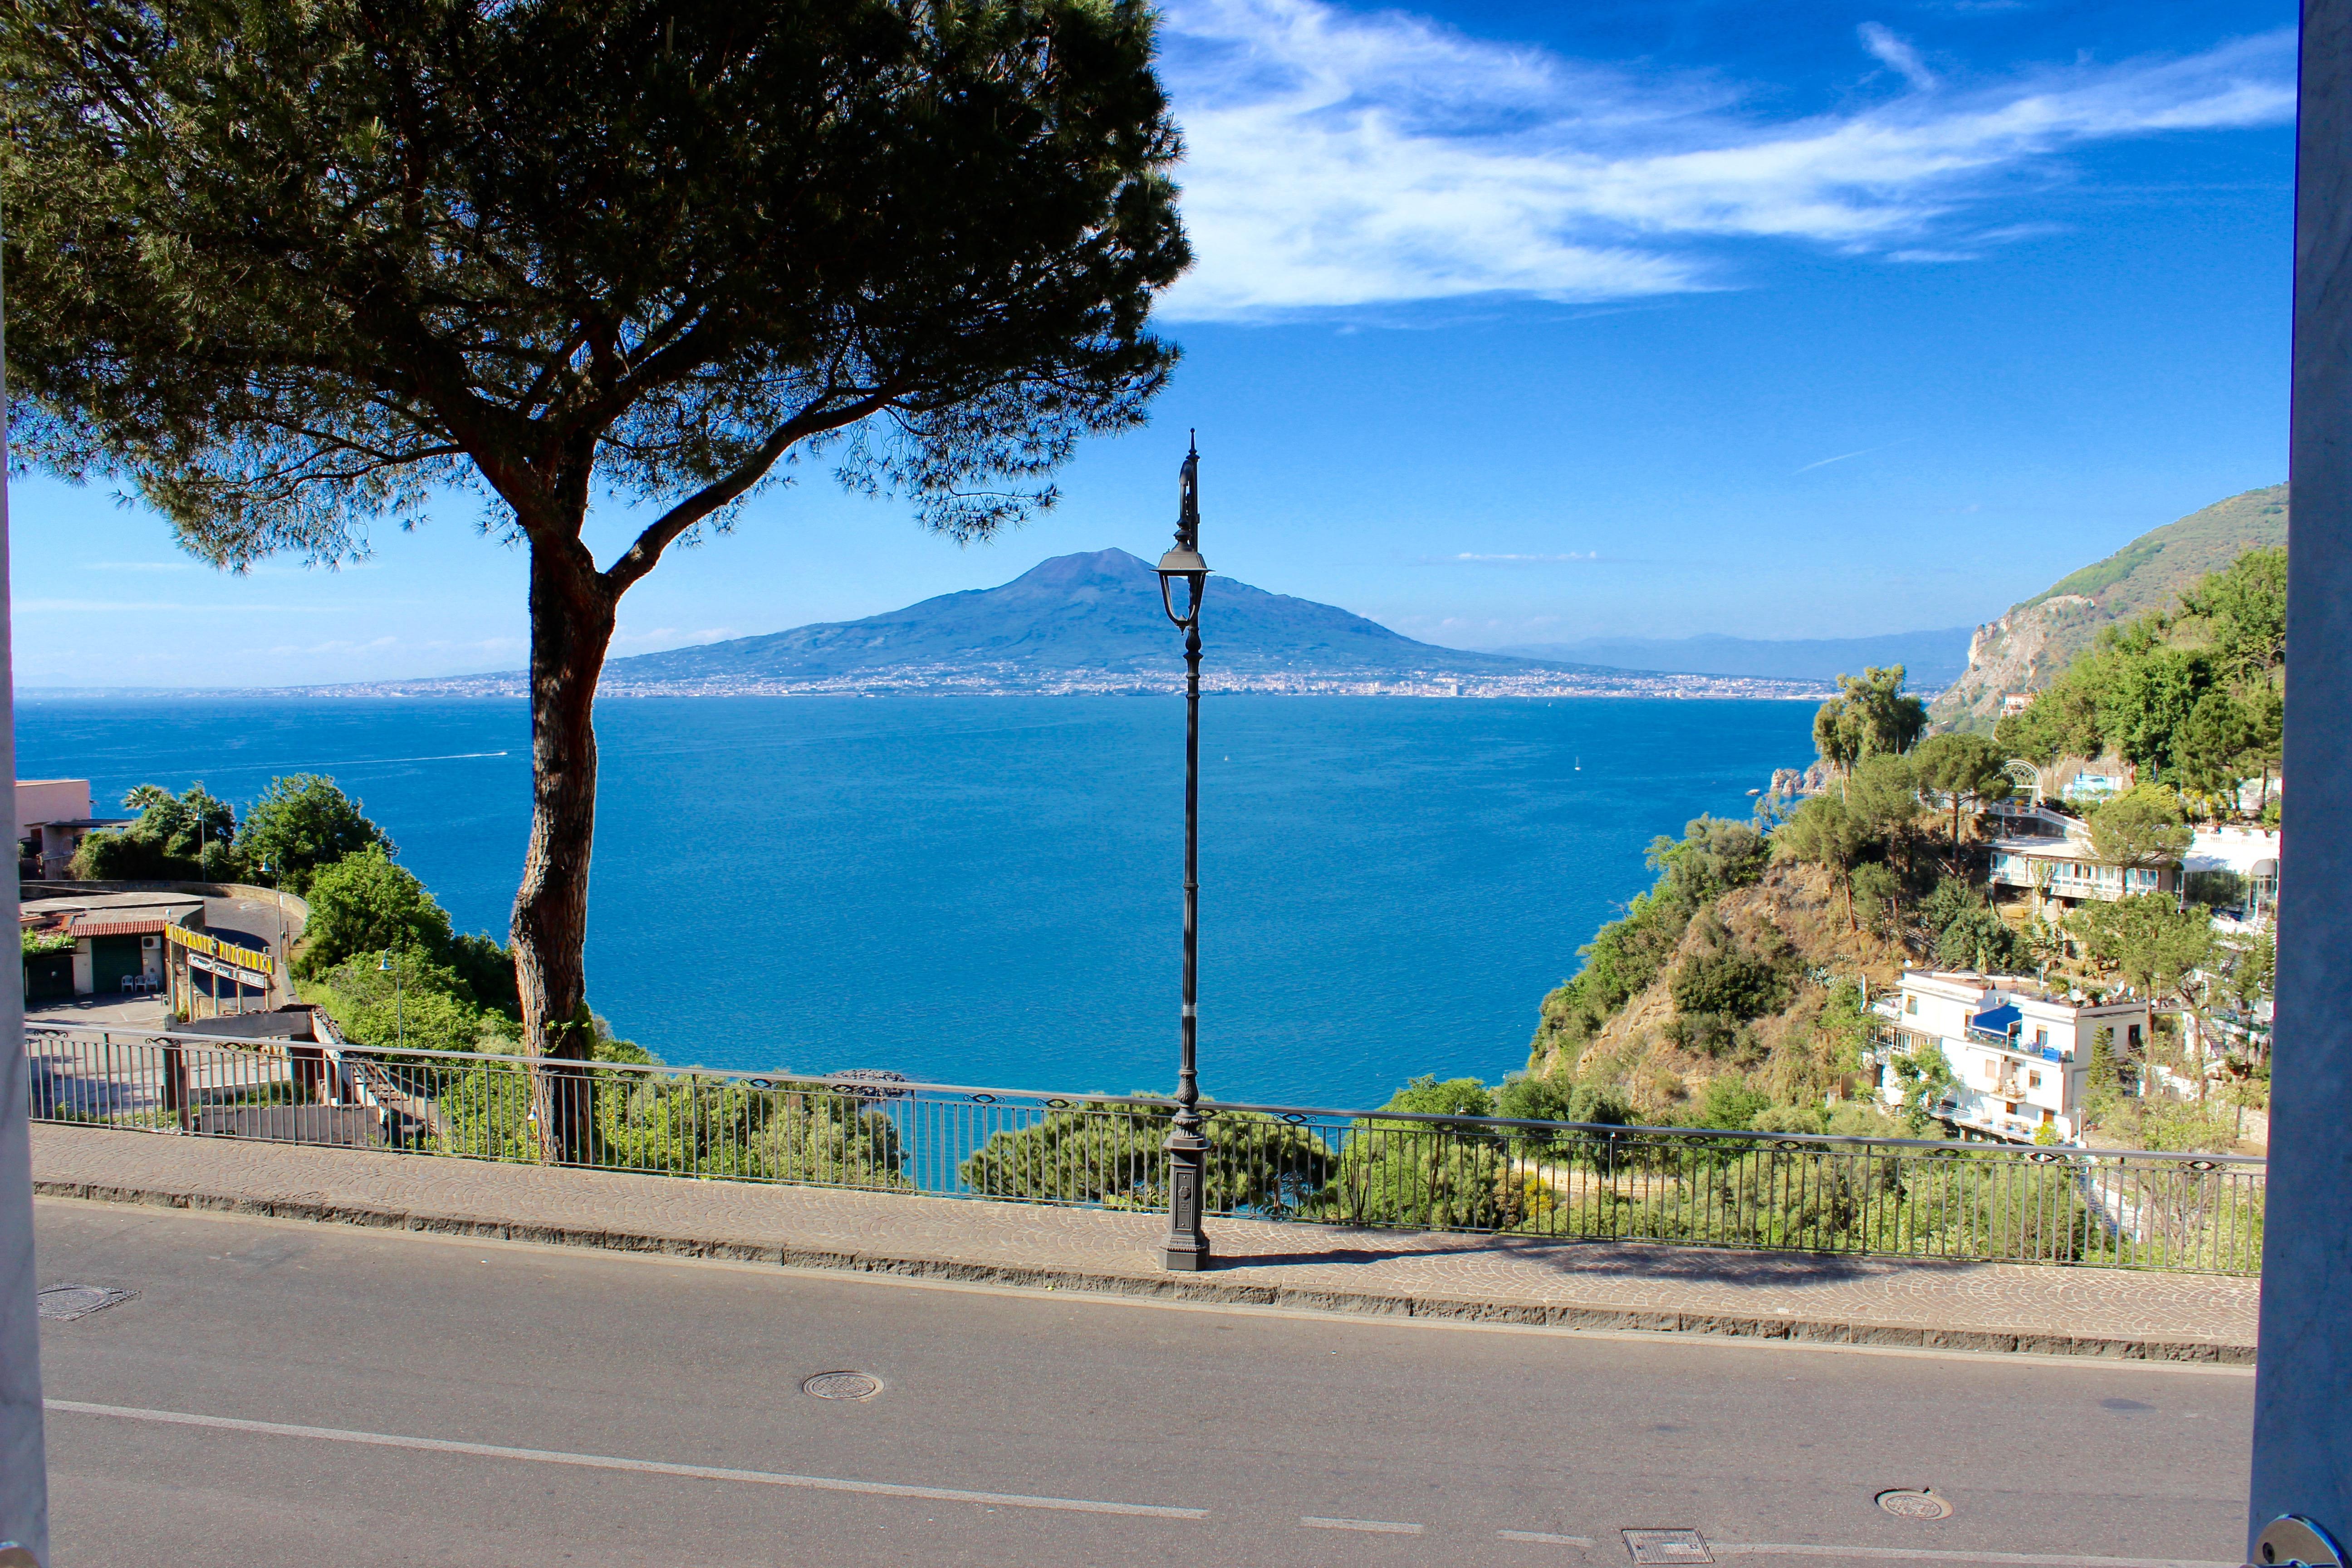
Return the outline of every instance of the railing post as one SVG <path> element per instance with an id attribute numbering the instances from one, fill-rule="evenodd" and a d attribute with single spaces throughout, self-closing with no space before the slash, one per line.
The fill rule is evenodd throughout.
<path id="1" fill-rule="evenodd" d="M 2248 1544 L 2279 1515 L 2305 1515 L 2342 1540 L 2352 1527 L 2352 1142 L 2345 1129 L 2352 1110 L 2352 0 L 2305 0 L 2302 10 L 2296 188 L 2288 616 L 2291 658 L 2286 690 L 2284 830 L 2294 858 L 2281 884 L 2271 1148 L 2283 1153 L 2268 1173 Z"/>

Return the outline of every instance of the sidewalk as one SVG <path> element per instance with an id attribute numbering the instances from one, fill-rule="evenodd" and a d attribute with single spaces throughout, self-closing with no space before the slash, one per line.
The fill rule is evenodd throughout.
<path id="1" fill-rule="evenodd" d="M 1159 1268 L 1159 1215 L 637 1175 L 35 1123 L 31 1131 L 35 1189 L 45 1195 L 192 1207 L 543 1243 L 725 1258 L 798 1267 L 1340 1312 L 1982 1351 L 2252 1364 L 2259 1287 L 2255 1280 L 2091 1268 L 1765 1253 L 1213 1220 L 1219 1268 L 1202 1275 L 1168 1274 Z"/>

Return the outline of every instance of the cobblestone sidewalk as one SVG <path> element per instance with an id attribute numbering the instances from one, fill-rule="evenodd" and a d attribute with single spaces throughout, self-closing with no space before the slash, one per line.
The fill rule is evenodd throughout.
<path id="1" fill-rule="evenodd" d="M 36 1123 L 31 1131 L 36 1190 L 45 1195 L 204 1208 L 556 1244 L 768 1261 L 789 1266 L 1346 1312 L 1973 1350 L 2252 1364 L 2259 1287 L 2254 1280 L 2090 1268 L 1769 1253 L 1345 1228 L 1234 1220 L 1212 1222 L 1219 1267 L 1205 1275 L 1170 1275 L 1158 1267 L 1163 1222 L 1155 1215 L 560 1169 Z"/>

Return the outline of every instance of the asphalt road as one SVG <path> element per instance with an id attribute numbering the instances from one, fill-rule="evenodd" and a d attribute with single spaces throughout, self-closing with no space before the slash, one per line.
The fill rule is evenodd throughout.
<path id="1" fill-rule="evenodd" d="M 38 1213 L 41 1279 L 135 1289 L 135 1300 L 42 1329 L 58 1568 L 376 1564 L 1628 1564 L 1627 1528 L 1696 1528 L 1720 1563 L 1993 1562 L 2009 1552 L 2098 1568 L 2098 1560 L 2239 1563 L 2252 1379 L 2235 1372 L 1422 1326 L 848 1279 L 838 1277 L 43 1199 Z M 1931 1488 L 1954 1511 L 1932 1523 L 1892 1517 L 1874 1499 L 1892 1488 Z M 801 1391 L 811 1375 L 845 1369 L 881 1380 L 872 1399 L 825 1401 Z"/>

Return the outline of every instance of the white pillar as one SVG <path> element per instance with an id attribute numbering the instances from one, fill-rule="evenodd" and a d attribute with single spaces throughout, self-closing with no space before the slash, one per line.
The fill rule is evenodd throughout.
<path id="1" fill-rule="evenodd" d="M 2284 770 L 2296 785 L 2285 795 L 2281 892 L 2269 1176 L 2251 1496 L 2252 1534 L 2279 1514 L 2304 1514 L 2341 1540 L 2352 1532 L 2352 0 L 2304 0 L 2296 191 L 2289 590 L 2290 651 Z"/>
<path id="2" fill-rule="evenodd" d="M 31 1550 L 38 1563 L 48 1563 L 48 1533 L 27 1122 L 29 1085 L 24 1042 L 23 971 L 21 963 L 0 967 L 0 1541 L 14 1541 Z M 5 326 L 0 326 L 0 764 L 14 780 L 13 670 L 9 613 L 5 445 Z M 16 926 L 20 890 L 15 877 L 0 877 L 0 929 Z M 16 839 L 13 787 L 6 821 L 11 846 Z"/>

